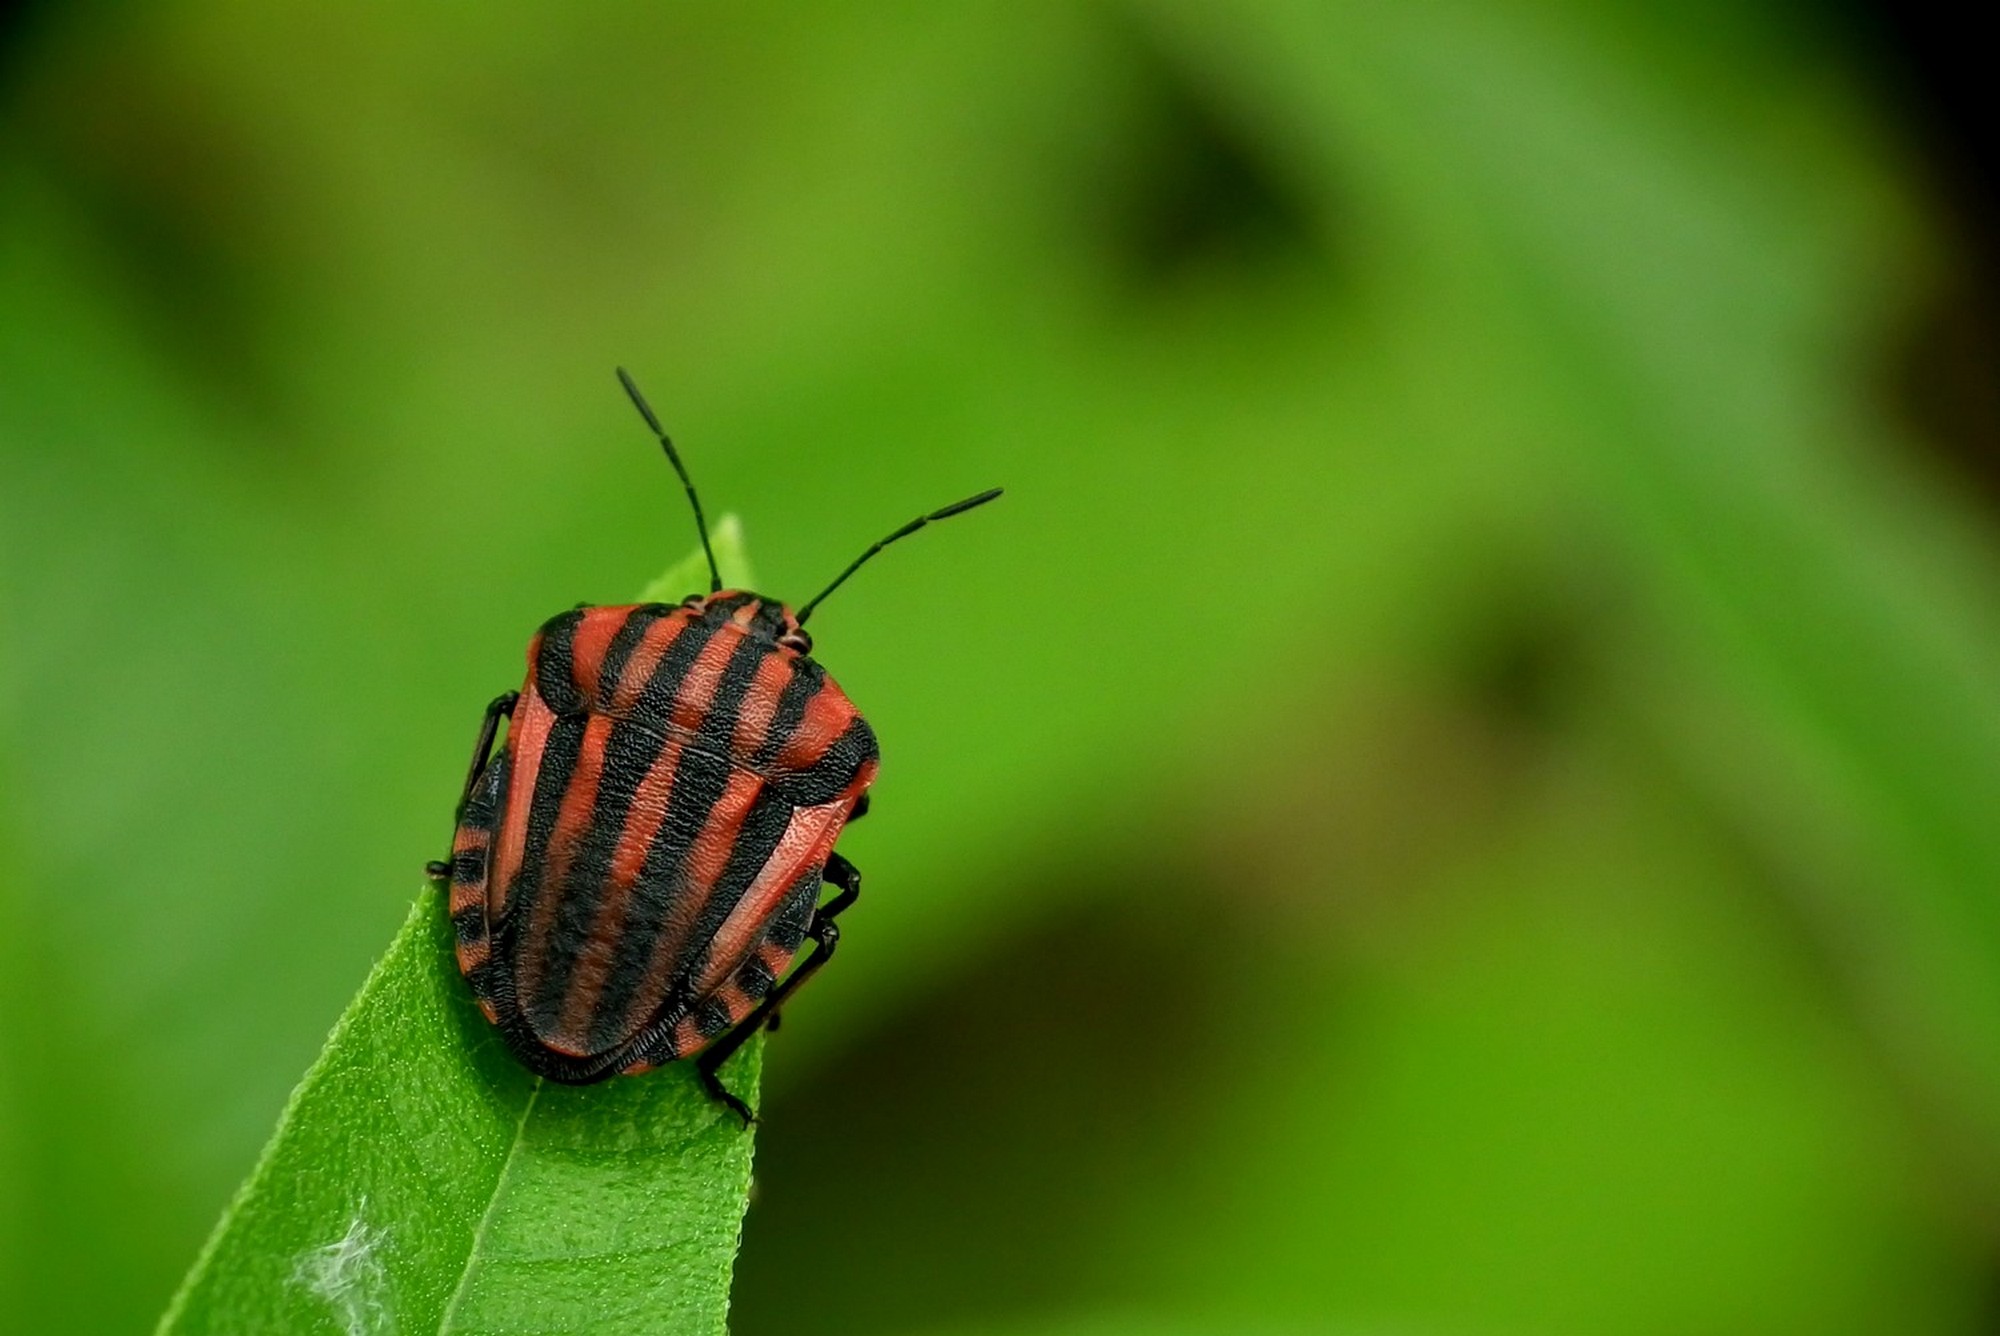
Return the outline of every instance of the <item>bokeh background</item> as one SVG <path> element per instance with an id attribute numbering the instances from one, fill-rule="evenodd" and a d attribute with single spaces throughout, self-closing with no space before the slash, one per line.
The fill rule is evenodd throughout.
<path id="1" fill-rule="evenodd" d="M 1988 172 L 1967 35 L 1886 6 L 1521 0 L 1207 6 L 1187 0 L 873 5 L 258 6 L 171 2 L 6 8 L 0 103 L 0 1328 L 25 1332 L 142 1331 L 157 1313 L 441 846 L 481 704 L 516 681 L 529 629 L 574 601 L 625 601 L 693 541 L 680 496 L 610 375 L 628 363 L 674 429 L 713 512 L 741 513 L 765 588 L 800 599 L 905 516 L 998 482 L 1007 500 L 897 549 L 815 618 L 822 656 L 877 724 L 886 757 L 874 813 L 844 845 L 870 877 L 841 955 L 775 1040 L 733 1321 L 736 1332 L 1961 1333 L 2000 1324 L 2000 541 Z"/>

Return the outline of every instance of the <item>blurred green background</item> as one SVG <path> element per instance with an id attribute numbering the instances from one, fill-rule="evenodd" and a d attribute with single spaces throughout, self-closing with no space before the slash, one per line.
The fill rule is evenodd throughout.
<path id="1" fill-rule="evenodd" d="M 737 1333 L 1947 1333 L 2000 1323 L 2000 614 L 1987 238 L 1863 10 L 1776 3 L 1102 4 L 249 6 L 187 2 L 18 9 L 0 60 L 0 1203 L 0 1329 L 131 1332 L 149 1326 L 442 845 L 481 704 L 516 681 L 530 629 L 574 601 L 623 602 L 693 541 L 682 499 L 610 374 L 629 364 L 680 440 L 712 512 L 740 512 L 767 591 L 798 600 L 906 516 L 998 482 L 1007 500 L 897 550 L 815 618 L 821 657 L 873 719 L 886 760 L 873 814 L 842 845 L 870 877 L 841 954 L 768 1050 L 766 1114 L 732 1317 Z"/>

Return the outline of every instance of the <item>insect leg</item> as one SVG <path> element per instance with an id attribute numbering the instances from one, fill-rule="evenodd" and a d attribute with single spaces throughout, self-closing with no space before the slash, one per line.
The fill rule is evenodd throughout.
<path id="1" fill-rule="evenodd" d="M 821 929 L 833 932 L 833 940 L 837 940 L 837 930 L 833 928 L 833 919 L 858 901 L 861 887 L 861 873 L 851 862 L 837 852 L 829 854 L 823 873 L 823 880 L 836 888 L 839 894 L 816 909 L 812 924 L 805 934 L 823 948 L 815 960 L 830 952 L 830 946 L 822 939 Z M 774 1032 L 780 1027 L 781 1012 L 772 1007 L 765 1022 L 767 1030 Z"/>
<path id="2" fill-rule="evenodd" d="M 459 805 L 461 813 L 471 798 L 479 777 L 485 770 L 501 717 L 511 717 L 519 696 L 519 692 L 509 691 L 497 697 L 486 707 Z M 426 873 L 433 881 L 442 880 L 451 874 L 450 864 L 445 861 L 433 861 L 426 864 Z"/>
<path id="3" fill-rule="evenodd" d="M 839 894 L 815 910 L 814 925 L 827 923 L 858 900 L 861 888 L 861 873 L 851 862 L 835 851 L 829 854 L 823 872 L 823 880 L 837 889 Z M 813 930 L 809 927 L 807 935 L 814 936 Z"/>
<path id="4" fill-rule="evenodd" d="M 518 700 L 519 692 L 509 691 L 492 700 L 486 708 L 468 772 L 460 804 L 469 799 L 479 776 L 485 768 L 498 727 L 499 719 L 504 716 L 510 718 Z"/>
<path id="5" fill-rule="evenodd" d="M 858 900 L 861 874 L 843 856 L 830 854 L 823 877 L 839 890 L 839 895 L 817 910 L 805 936 L 815 943 L 815 951 L 791 971 L 750 1015 L 701 1053 L 696 1065 L 708 1094 L 733 1109 L 747 1126 L 755 1119 L 749 1108 L 722 1085 L 716 1071 L 749 1039 L 768 1024 L 773 1028 L 783 1004 L 833 956 L 841 935 L 832 918 Z"/>
<path id="6" fill-rule="evenodd" d="M 808 933 L 817 946 L 815 952 L 789 974 L 755 1011 L 700 1054 L 696 1064 L 709 1095 L 728 1105 L 742 1117 L 746 1127 L 755 1119 L 746 1105 L 723 1086 L 716 1071 L 750 1038 L 766 1025 L 785 1001 L 831 957 L 839 939 L 838 925 L 816 921 Z"/>
<path id="7" fill-rule="evenodd" d="M 755 1114 L 746 1103 L 737 1097 L 724 1086 L 716 1072 L 717 1063 L 711 1063 L 706 1051 L 696 1066 L 705 1091 L 710 1098 L 727 1106 L 740 1118 L 745 1129 L 756 1121 Z M 733 1046 L 725 1048 L 729 1041 L 741 1033 L 740 1027 L 723 1038 L 723 1042 L 710 1051 L 721 1051 L 724 1058 L 734 1053 L 735 1046 L 740 1046 L 740 1040 Z"/>

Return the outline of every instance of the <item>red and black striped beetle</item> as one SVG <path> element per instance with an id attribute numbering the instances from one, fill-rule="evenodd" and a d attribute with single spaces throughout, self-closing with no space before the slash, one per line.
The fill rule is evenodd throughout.
<path id="1" fill-rule="evenodd" d="M 674 445 L 626 371 L 617 375 L 686 488 L 711 574 L 711 591 L 674 605 L 583 606 L 550 619 L 529 643 L 525 684 L 487 706 L 459 807 L 451 860 L 428 865 L 433 878 L 447 879 L 458 963 L 482 1011 L 524 1067 L 553 1081 L 583 1085 L 695 1055 L 706 1090 L 749 1122 L 752 1111 L 721 1084 L 716 1071 L 835 952 L 838 915 L 858 899 L 860 873 L 832 848 L 845 823 L 863 815 L 879 762 L 875 735 L 845 693 L 814 660 L 804 624 L 815 607 L 880 550 L 926 525 L 995 499 L 995 488 L 915 519 L 872 546 L 799 611 L 759 594 L 723 589 L 697 493 Z M 509 719 L 505 740 L 493 748 L 502 717 Z M 816 950 L 793 967 L 807 939 Z M 836 893 L 820 904 L 823 881 Z"/>

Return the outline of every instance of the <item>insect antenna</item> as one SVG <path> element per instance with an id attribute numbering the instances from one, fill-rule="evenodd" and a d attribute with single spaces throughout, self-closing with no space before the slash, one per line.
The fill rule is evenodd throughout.
<path id="1" fill-rule="evenodd" d="M 847 567 L 831 584 L 801 607 L 796 616 L 797 623 L 803 625 L 813 610 L 862 566 L 886 547 L 916 532 L 930 523 L 959 514 L 984 504 L 1002 495 L 1003 489 L 996 487 L 911 520 L 873 545 Z"/>
<path id="2" fill-rule="evenodd" d="M 711 573 L 711 593 L 721 591 L 722 585 L 700 501 L 690 477 L 673 443 L 629 374 L 622 366 L 616 369 L 618 379 L 660 444 L 683 485 L 693 510 L 705 557 Z"/>

